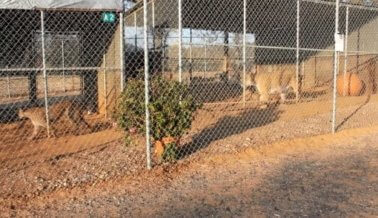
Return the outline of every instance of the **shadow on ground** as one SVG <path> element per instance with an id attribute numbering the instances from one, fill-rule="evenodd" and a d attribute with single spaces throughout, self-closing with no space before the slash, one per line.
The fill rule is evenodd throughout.
<path id="1" fill-rule="evenodd" d="M 192 182 L 198 186 L 198 190 L 188 190 L 180 197 L 180 201 L 172 204 L 169 210 L 157 211 L 157 214 L 167 217 L 187 216 L 204 217 L 235 217 L 249 217 L 252 213 L 256 216 L 271 217 L 350 217 L 375 217 L 378 213 L 377 203 L 378 189 L 378 166 L 376 162 L 378 155 L 378 149 L 366 147 L 365 151 L 347 155 L 341 155 L 335 158 L 330 155 L 325 159 L 311 158 L 294 158 L 286 159 L 261 180 L 256 185 L 252 184 L 257 175 L 253 170 L 253 165 L 239 165 L 236 172 L 224 169 L 211 173 L 217 176 L 209 178 L 200 174 L 196 180 Z"/>
<path id="2" fill-rule="evenodd" d="M 215 124 L 208 127 L 204 129 L 199 133 L 194 135 L 192 141 L 180 147 L 178 153 L 181 158 L 192 154 L 206 147 L 211 143 L 217 140 L 223 139 L 233 135 L 237 135 L 250 129 L 263 126 L 278 120 L 281 113 L 278 109 L 279 105 L 275 104 L 263 109 L 254 108 L 246 110 L 235 116 L 226 116 L 217 121 Z"/>
<path id="3" fill-rule="evenodd" d="M 366 98 L 366 100 L 351 113 L 347 116 L 344 118 L 343 119 L 341 123 L 336 127 L 336 131 L 343 127 L 350 119 L 354 116 L 364 107 L 370 102 L 371 94 L 369 93 Z"/>
<path id="4" fill-rule="evenodd" d="M 311 160 L 296 162 L 287 162 L 272 175 L 265 179 L 261 184 L 251 195 L 253 200 L 252 202 L 266 214 L 272 215 L 279 214 L 284 217 L 289 216 L 299 217 L 305 215 L 312 217 L 327 216 L 336 217 L 355 216 L 353 215 L 373 216 L 378 214 L 378 210 L 377 205 L 373 203 L 378 196 L 378 183 L 377 179 L 378 165 L 371 165 L 371 159 L 366 157 L 366 154 L 354 154 L 324 161 Z M 377 150 L 370 155 L 378 156 Z"/>

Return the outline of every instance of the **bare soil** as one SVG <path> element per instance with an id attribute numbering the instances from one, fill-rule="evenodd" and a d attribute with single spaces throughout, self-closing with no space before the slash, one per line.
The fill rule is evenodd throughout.
<path id="1" fill-rule="evenodd" d="M 57 190 L 28 198 L 2 199 L 0 205 L 3 217 L 14 216 L 54 216 L 58 217 L 77 216 L 138 217 L 201 217 L 205 216 L 234 217 L 268 216 L 273 217 L 295 217 L 302 216 L 317 217 L 321 216 L 330 217 L 378 217 L 378 126 L 364 129 L 347 130 L 334 135 L 325 135 L 309 138 L 291 140 L 255 148 L 248 148 L 236 154 L 227 154 L 215 155 L 197 162 L 156 167 L 152 171 L 89 185 Z"/>
<path id="2" fill-rule="evenodd" d="M 333 137 L 329 135 L 291 141 L 286 140 L 330 133 L 331 101 L 304 101 L 300 103 L 274 106 L 258 110 L 254 104 L 210 104 L 198 112 L 191 130 L 183 140 L 180 149 L 180 159 L 177 163 L 157 166 L 150 172 L 145 171 L 146 157 L 143 137 L 136 136 L 133 145 L 125 146 L 122 132 L 111 128 L 102 117 L 90 116 L 86 118 L 91 125 L 96 126 L 97 131 L 76 133 L 62 122 L 58 138 L 47 139 L 43 132 L 37 141 L 25 141 L 32 130 L 31 124 L 18 122 L 0 125 L 0 211 L 4 211 L 4 216 L 61 216 L 77 214 L 87 214 L 112 216 L 127 215 L 140 217 L 148 215 L 161 216 L 247 216 L 251 214 L 274 216 L 324 215 L 333 216 L 357 215 L 366 216 L 377 216 L 378 182 L 377 150 L 378 96 L 368 96 L 338 98 L 338 130 L 372 126 L 372 128 L 342 132 Z"/>

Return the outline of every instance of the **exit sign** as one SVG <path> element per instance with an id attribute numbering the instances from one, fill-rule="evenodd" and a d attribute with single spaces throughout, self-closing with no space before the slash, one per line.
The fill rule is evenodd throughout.
<path id="1" fill-rule="evenodd" d="M 114 23 L 116 19 L 116 14 L 112 12 L 106 12 L 102 13 L 102 18 L 101 18 L 103 22 L 108 23 Z"/>

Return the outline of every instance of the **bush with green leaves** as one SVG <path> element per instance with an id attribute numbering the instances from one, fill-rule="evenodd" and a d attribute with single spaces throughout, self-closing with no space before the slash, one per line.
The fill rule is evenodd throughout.
<path id="1" fill-rule="evenodd" d="M 161 158 L 162 158 L 163 161 L 168 162 L 174 162 L 178 159 L 177 144 L 174 142 L 172 143 L 167 144 L 164 150 L 164 152 Z"/>
<path id="2" fill-rule="evenodd" d="M 181 138 L 191 127 L 195 111 L 201 107 L 201 104 L 195 102 L 190 92 L 188 85 L 174 81 L 165 79 L 161 77 L 156 77 L 150 80 L 150 97 L 148 106 L 150 114 L 150 131 L 151 135 L 154 140 L 160 140 L 164 137 L 173 137 L 177 139 Z M 146 131 L 145 124 L 145 114 L 144 81 L 140 79 L 131 79 L 126 84 L 125 88 L 120 97 L 120 99 L 115 112 L 115 117 L 119 126 L 126 131 L 134 129 L 139 133 L 143 133 Z"/>

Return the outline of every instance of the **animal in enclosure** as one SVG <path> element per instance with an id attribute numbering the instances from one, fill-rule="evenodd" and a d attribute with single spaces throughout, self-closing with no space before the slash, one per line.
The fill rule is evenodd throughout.
<path id="1" fill-rule="evenodd" d="M 52 136 L 56 137 L 56 130 L 54 125 L 58 120 L 64 116 L 67 118 L 70 123 L 76 127 L 76 133 L 80 127 L 85 127 L 92 131 L 91 127 L 85 120 L 83 116 L 83 108 L 79 106 L 79 105 L 69 101 L 64 101 L 55 104 L 49 107 L 49 117 L 50 131 Z M 47 122 L 45 109 L 36 107 L 35 108 L 25 109 L 27 110 L 19 109 L 18 115 L 21 119 L 26 118 L 30 119 L 34 127 L 33 133 L 29 139 L 35 139 L 42 127 L 43 128 L 47 129 Z"/>
<path id="2" fill-rule="evenodd" d="M 288 70 L 282 70 L 276 71 L 270 66 L 266 71 L 255 73 L 257 72 L 253 72 L 247 75 L 245 83 L 246 87 L 254 86 L 259 94 L 259 102 L 264 105 L 268 104 L 271 96 L 274 95 L 279 95 L 281 103 L 285 103 L 287 98 L 287 94 L 288 94 L 290 90 L 294 93 L 296 98 L 298 95 L 298 88 L 296 79 L 295 72 Z"/>

